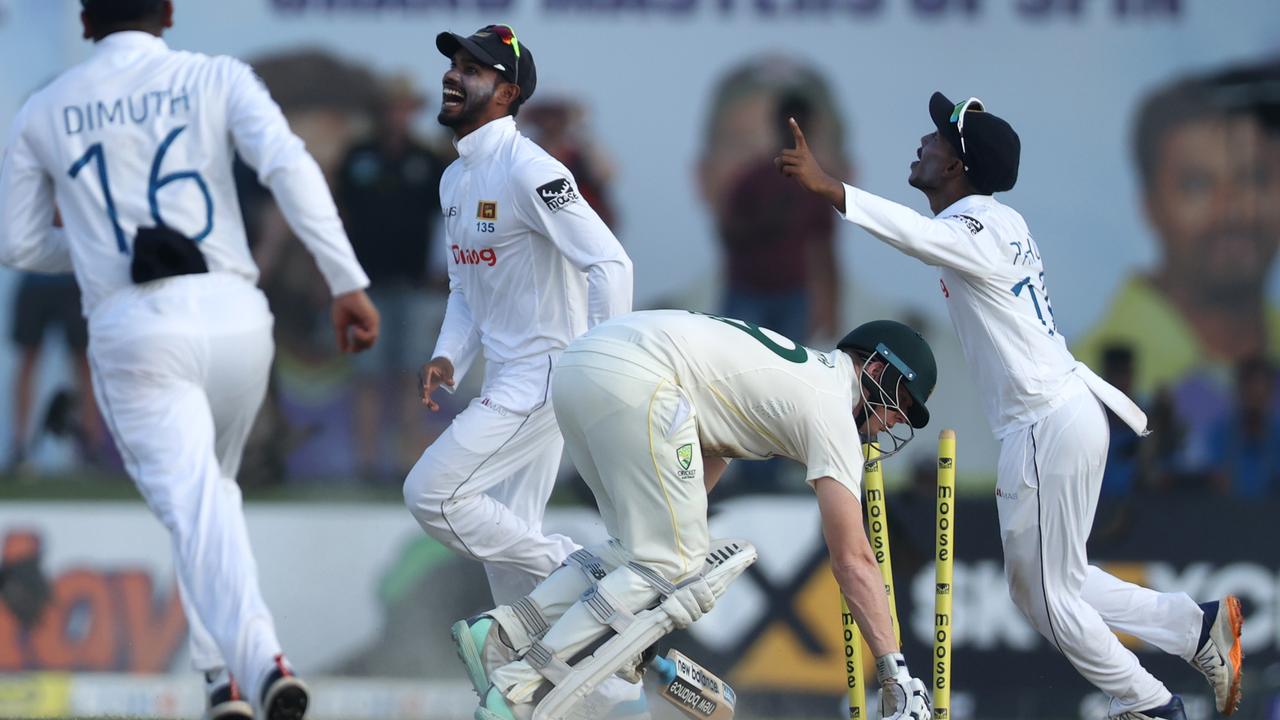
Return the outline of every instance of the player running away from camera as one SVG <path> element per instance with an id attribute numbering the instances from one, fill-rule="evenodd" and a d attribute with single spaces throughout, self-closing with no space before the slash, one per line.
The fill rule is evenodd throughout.
<path id="1" fill-rule="evenodd" d="M 248 433 L 264 397 L 273 352 L 272 315 L 256 283 L 258 272 L 250 256 L 232 177 L 232 159 L 238 152 L 272 191 L 289 224 L 313 256 L 333 295 L 332 320 L 340 349 L 360 351 L 372 345 L 378 334 L 378 314 L 362 289 L 369 283 L 348 242 L 321 171 L 250 67 L 236 59 L 170 50 L 160 36 L 173 22 L 170 0 L 82 0 L 84 37 L 96 43 L 88 59 L 65 72 L 30 98 L 14 121 L 0 175 L 0 264 L 37 272 L 74 272 L 83 294 L 95 395 L 129 473 L 152 511 L 170 532 L 194 667 L 206 674 L 210 718 L 292 720 L 304 717 L 309 696 L 285 659 L 260 587 L 235 479 Z M 65 226 L 54 228 L 55 205 Z"/>
<path id="2" fill-rule="evenodd" d="M 594 494 L 610 541 L 578 552 L 526 597 L 455 625 L 460 654 L 475 686 L 488 688 L 475 717 L 484 720 L 555 718 L 593 683 L 616 672 L 637 683 L 642 653 L 664 634 L 689 625 L 710 610 L 729 582 L 755 560 L 755 550 L 745 541 L 712 541 L 708 536 L 707 497 L 732 457 L 755 461 L 781 455 L 806 465 L 806 479 L 816 494 L 833 573 L 877 660 L 885 717 L 928 718 L 928 698 L 923 683 L 911 677 L 894 636 L 880 572 L 864 531 L 860 498 L 863 463 L 859 433 L 872 438 L 899 425 L 889 456 L 929 421 L 926 403 L 937 379 L 931 348 L 919 334 L 896 321 L 872 321 L 850 332 L 833 351 L 822 352 L 804 347 L 774 332 L 740 320 L 676 310 L 636 312 L 597 326 L 567 347 L 554 372 L 551 400 L 572 461 Z"/>
<path id="3" fill-rule="evenodd" d="M 507 25 L 488 25 L 468 37 L 445 31 L 436 37 L 436 48 L 451 61 L 444 75 L 439 122 L 453 130 L 459 158 L 446 169 L 440 185 L 450 286 L 445 317 L 432 359 L 422 370 L 422 401 L 432 410 L 439 409 L 433 393 L 442 386 L 450 392 L 482 350 L 486 369 L 481 391 L 419 459 L 404 482 L 405 503 L 426 532 L 458 554 L 484 562 L 495 603 L 511 603 L 529 592 L 579 547 L 567 537 L 541 532 L 544 510 L 558 472 L 563 443 L 550 402 L 551 373 L 563 349 L 586 329 L 632 309 L 632 263 L 614 235 L 580 194 L 569 170 L 518 131 L 515 116 L 537 85 L 533 54 Z M 628 687 L 622 688 L 630 701 L 617 714 L 643 713 L 643 697 Z"/>
<path id="4" fill-rule="evenodd" d="M 1015 185 L 1020 155 L 1020 139 L 1007 122 L 986 110 L 976 97 L 957 104 L 935 92 L 928 106 L 935 130 L 923 137 L 907 182 L 927 195 L 934 219 L 841 182 L 825 174 L 809 151 L 801 129 L 792 121 L 795 147 L 782 150 L 777 162 L 781 172 L 829 200 L 844 217 L 899 250 L 941 270 L 941 289 L 1000 446 L 996 493 L 1009 594 L 1023 615 L 1091 682 L 1111 697 L 1110 717 L 1132 720 L 1183 720 L 1183 702 L 1140 665 L 1111 631 L 1126 632 L 1189 662 L 1209 679 L 1219 712 L 1232 714 L 1240 701 L 1242 614 L 1237 597 L 1198 605 L 1184 593 L 1160 593 L 1119 580 L 1087 562 L 1086 543 L 1097 505 L 1109 440 L 1104 404 L 1141 435 L 1147 432 L 1147 418 L 1131 400 L 1074 359 L 1054 321 L 1041 254 L 1021 215 L 992 196 Z"/>

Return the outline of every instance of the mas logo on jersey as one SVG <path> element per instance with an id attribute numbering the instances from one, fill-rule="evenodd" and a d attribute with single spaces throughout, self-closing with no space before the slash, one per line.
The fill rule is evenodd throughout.
<path id="1" fill-rule="evenodd" d="M 959 215 L 952 216 L 953 218 L 962 222 L 968 229 L 972 235 L 976 235 L 981 232 L 984 228 L 983 224 L 973 217 L 961 214 Z"/>
<path id="2" fill-rule="evenodd" d="M 478 204 L 476 218 L 482 220 L 497 220 L 497 201 L 481 200 Z"/>
<path id="3" fill-rule="evenodd" d="M 580 197 L 568 179 L 560 178 L 540 186 L 536 189 L 538 196 L 546 205 L 551 212 L 557 212 L 568 204 L 578 201 Z"/>
<path id="4" fill-rule="evenodd" d="M 692 444 L 686 444 L 677 448 L 676 453 L 677 459 L 682 469 L 678 473 L 679 477 L 686 479 L 694 477 L 697 473 L 689 469 L 692 462 Z"/>

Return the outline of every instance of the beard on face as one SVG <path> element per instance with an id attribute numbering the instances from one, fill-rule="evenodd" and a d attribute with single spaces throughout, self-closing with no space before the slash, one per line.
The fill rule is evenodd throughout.
<path id="1" fill-rule="evenodd" d="M 485 109 L 496 92 L 499 82 L 495 80 L 493 84 L 487 88 L 463 85 L 462 89 L 465 94 L 465 98 L 462 106 L 455 115 L 449 116 L 442 106 L 437 118 L 438 123 L 446 127 L 455 128 L 473 123 Z"/>

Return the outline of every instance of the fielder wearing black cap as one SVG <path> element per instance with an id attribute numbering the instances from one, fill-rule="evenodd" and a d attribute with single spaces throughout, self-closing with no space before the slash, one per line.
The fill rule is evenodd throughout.
<path id="1" fill-rule="evenodd" d="M 930 115 L 940 135 L 950 143 L 963 163 L 969 179 L 980 193 L 988 195 L 1012 189 L 1017 179 L 1020 156 L 1020 139 L 1009 123 L 993 114 L 986 112 L 983 104 L 978 98 L 970 98 L 960 103 L 954 103 L 939 92 L 934 92 L 929 103 Z"/>
<path id="2" fill-rule="evenodd" d="M 523 45 L 510 26 L 503 24 L 493 24 L 480 29 L 468 37 L 451 32 L 440 32 L 436 38 L 437 49 L 445 56 L 452 60 L 459 49 L 464 50 L 481 63 L 496 70 L 500 77 L 520 88 L 520 103 L 528 100 L 533 94 L 536 87 L 536 69 L 532 53 L 527 46 Z"/>
<path id="3" fill-rule="evenodd" d="M 991 429 L 1002 445 L 996 470 L 998 517 L 1010 597 L 1022 616 L 1109 699 L 1109 717 L 1187 720 L 1182 700 L 1144 668 L 1133 652 L 1121 645 L 1091 595 L 1107 594 L 1109 607 L 1138 608 L 1125 622 L 1153 636 L 1186 638 L 1177 651 L 1210 682 L 1218 712 L 1231 715 L 1239 704 L 1242 670 L 1239 651 L 1243 620 L 1238 599 L 1230 596 L 1199 605 L 1186 594 L 1160 593 L 1122 581 L 1089 564 L 1086 544 L 1098 504 L 1108 452 L 1110 412 L 1139 436 L 1147 434 L 1148 418 L 1137 404 L 1073 356 L 1056 323 L 1044 256 L 1025 217 L 993 195 L 1013 188 L 1018 176 L 1021 142 L 1009 123 L 989 112 L 976 97 L 957 103 L 935 92 L 928 105 L 933 127 L 919 141 L 908 182 L 926 195 L 933 217 L 831 178 L 817 165 L 799 127 L 792 123 L 795 147 L 782 150 L 776 162 L 784 174 L 831 201 L 844 217 L 884 243 L 939 270 L 939 285 Z M 883 383 L 864 394 L 875 408 L 875 390 L 887 396 Z M 885 359 L 902 352 L 885 342 Z M 864 351 L 872 339 L 855 343 Z"/>

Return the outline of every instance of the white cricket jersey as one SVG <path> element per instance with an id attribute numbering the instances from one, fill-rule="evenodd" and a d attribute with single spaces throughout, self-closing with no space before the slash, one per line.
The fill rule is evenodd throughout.
<path id="1" fill-rule="evenodd" d="M 1033 423 L 1088 386 L 1105 385 L 1073 357 L 1055 323 L 1040 253 L 1021 214 L 990 196 L 972 195 L 961 199 L 930 219 L 907 207 L 846 185 L 846 218 L 897 249 L 941 270 L 941 288 L 965 355 L 983 397 L 989 421 L 997 439 Z M 1104 388 L 1098 387 L 1098 395 L 1119 412 Z"/>
<path id="2" fill-rule="evenodd" d="M 740 320 L 682 310 L 656 310 L 631 313 L 598 326 L 571 344 L 565 353 L 594 352 L 625 360 L 670 379 L 688 394 L 697 413 L 698 434 L 703 453 L 707 456 L 758 459 L 781 455 L 806 465 L 806 480 L 811 484 L 821 477 L 832 477 L 861 499 L 862 466 L 861 443 L 854 416 L 854 365 L 848 354 L 838 350 L 823 352 L 805 347 L 771 330 Z"/>
<path id="3" fill-rule="evenodd" d="M 232 158 L 237 151 L 272 191 L 290 227 L 306 245 L 335 295 L 366 287 L 369 282 L 354 255 L 321 172 L 253 70 L 237 59 L 170 50 L 160 38 L 144 32 L 116 32 L 99 41 L 88 59 L 65 72 L 29 99 L 15 120 L 0 173 L 0 263 L 35 272 L 75 272 L 87 314 L 115 291 L 130 285 L 131 248 L 137 228 L 163 224 L 197 240 L 211 272 L 231 273 L 255 283 L 259 273 L 249 252 L 232 175 Z M 66 230 L 52 228 L 56 205 Z"/>
<path id="4" fill-rule="evenodd" d="M 434 355 L 447 358 L 455 365 L 455 380 L 460 380 L 482 346 L 487 369 L 486 396 L 506 409 L 524 413 L 545 395 L 546 358 L 557 354 L 586 329 L 632 309 L 632 263 L 614 235 L 579 193 L 569 170 L 518 131 L 514 118 L 508 116 L 488 123 L 455 142 L 460 157 L 445 170 L 440 187 L 450 285 L 446 314 Z M 491 385 L 503 368 L 509 368 L 500 388 Z"/>

